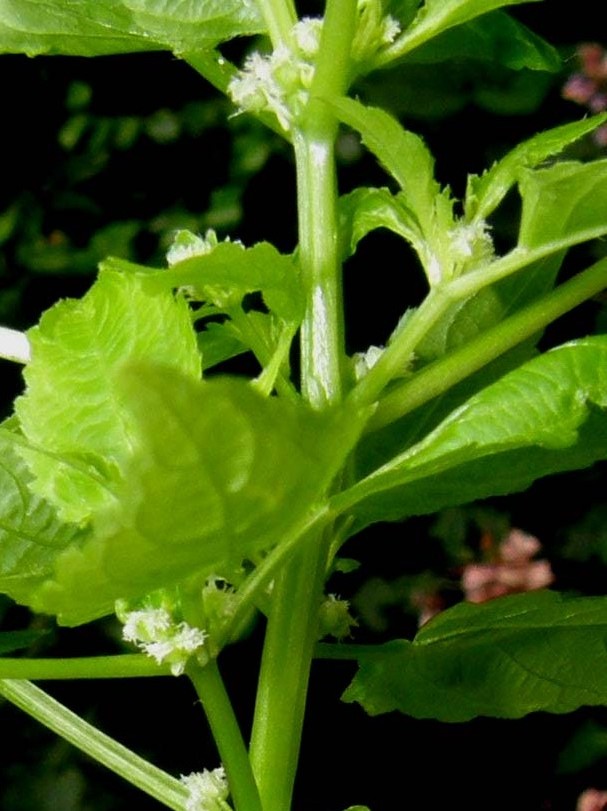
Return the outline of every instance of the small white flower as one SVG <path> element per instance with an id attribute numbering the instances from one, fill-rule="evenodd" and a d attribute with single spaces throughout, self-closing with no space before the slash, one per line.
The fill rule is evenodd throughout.
<path id="1" fill-rule="evenodd" d="M 203 663 L 205 656 L 204 648 L 208 633 L 183 622 L 177 624 L 165 608 L 150 608 L 127 613 L 123 630 L 123 639 L 134 644 L 159 664 L 169 664 L 171 673 L 176 676 L 182 675 L 189 660 L 194 654 Z"/>
<path id="2" fill-rule="evenodd" d="M 293 34 L 296 45 L 304 57 L 311 58 L 317 54 L 319 46 L 323 20 L 320 18 L 313 18 L 307 17 L 302 19 L 293 27 Z"/>
<path id="3" fill-rule="evenodd" d="M 209 229 L 203 237 L 193 233 L 188 230 L 182 229 L 175 232 L 172 243 L 167 253 L 166 257 L 169 267 L 172 267 L 180 262 L 195 256 L 205 255 L 211 253 L 218 243 L 216 234 L 213 229 Z"/>
<path id="4" fill-rule="evenodd" d="M 354 373 L 356 380 L 361 380 L 377 362 L 383 353 L 385 348 L 372 345 L 364 352 L 353 354 L 354 368 Z"/>
<path id="5" fill-rule="evenodd" d="M 452 259 L 455 264 L 465 264 L 473 260 L 475 264 L 490 259 L 494 253 L 494 248 L 487 224 L 483 219 L 469 224 L 459 223 L 449 234 L 451 242 L 450 246 Z"/>
<path id="6" fill-rule="evenodd" d="M 185 807 L 187 811 L 225 811 L 229 789 L 224 768 L 219 767 L 211 771 L 205 769 L 202 773 L 197 772 L 181 776 L 180 781 L 188 791 L 188 796 Z"/>
<path id="7" fill-rule="evenodd" d="M 399 22 L 392 15 L 387 15 L 382 19 L 381 34 L 381 41 L 383 45 L 391 45 L 401 32 L 401 27 Z"/>

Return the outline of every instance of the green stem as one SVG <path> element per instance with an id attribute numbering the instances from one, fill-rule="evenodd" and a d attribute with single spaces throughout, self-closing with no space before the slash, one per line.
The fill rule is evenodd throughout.
<path id="1" fill-rule="evenodd" d="M 161 676 L 170 675 L 169 666 L 159 665 L 146 654 L 127 654 L 114 656 L 84 657 L 53 659 L 36 659 L 0 657 L 0 679 L 56 680 L 69 679 L 107 679 Z"/>
<path id="2" fill-rule="evenodd" d="M 312 540 L 308 548 L 298 551 L 290 564 L 282 570 L 274 583 L 271 608 L 265 640 L 251 741 L 251 760 L 262 799 L 264 811 L 288 811 L 297 767 L 310 668 L 318 632 L 318 613 L 326 571 L 326 560 L 324 536 Z"/>
<path id="3" fill-rule="evenodd" d="M 218 748 L 222 763 L 225 768 L 231 795 L 236 811 L 262 811 L 260 799 L 244 742 L 228 696 L 216 662 L 213 660 L 203 667 L 192 665 L 185 670 L 193 684 L 202 704 Z"/>
<path id="4" fill-rule="evenodd" d="M 394 421 L 439 395 L 518 344 L 545 328 L 548 324 L 607 287 L 607 260 L 603 259 L 565 283 L 535 303 L 514 314 L 468 343 L 420 371 L 409 381 L 401 385 L 381 400 L 375 413 L 367 425 L 369 429 L 376 430 Z"/>
<path id="5" fill-rule="evenodd" d="M 432 289 L 421 305 L 406 322 L 402 329 L 396 331 L 388 345 L 376 363 L 355 387 L 349 398 L 354 407 L 362 407 L 376 401 L 382 390 L 393 378 L 402 374 L 407 368 L 417 346 L 433 325 L 437 323 L 453 302 L 449 294 L 449 285 Z"/>
<path id="6" fill-rule="evenodd" d="M 314 97 L 344 93 L 348 80 L 351 46 L 356 18 L 356 0 L 328 0 L 310 101 L 293 133 L 296 163 L 299 222 L 299 244 L 298 255 L 306 297 L 305 313 L 301 331 L 301 387 L 304 398 L 316 409 L 326 408 L 341 401 L 344 341 L 341 269 L 338 251 L 337 188 L 333 150 L 338 123 L 328 108 Z M 251 760 L 265 811 L 289 811 L 291 798 L 299 753 L 310 670 L 318 631 L 318 614 L 327 567 L 331 537 L 328 531 L 318 531 L 305 535 L 305 546 L 301 545 L 275 579 L 262 659 L 250 750 Z"/>
<path id="7" fill-rule="evenodd" d="M 275 48 L 282 44 L 288 44 L 290 40 L 292 28 L 297 21 L 297 16 L 292 0 L 257 0 L 257 4 L 265 20 L 272 43 Z"/>
<path id="8" fill-rule="evenodd" d="M 27 681 L 8 679 L 0 681 L 0 694 L 53 731 L 93 758 L 168 807 L 178 811 L 183 811 L 187 797 L 187 790 L 178 780 L 154 766 L 91 725 L 40 689 Z"/>

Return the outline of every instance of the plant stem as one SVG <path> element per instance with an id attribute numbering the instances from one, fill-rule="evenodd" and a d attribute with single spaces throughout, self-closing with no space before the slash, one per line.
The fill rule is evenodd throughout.
<path id="1" fill-rule="evenodd" d="M 380 401 L 377 410 L 368 423 L 369 430 L 375 430 L 394 421 L 439 395 L 518 344 L 545 328 L 548 324 L 607 287 L 607 260 L 603 259 L 565 283 L 538 301 L 511 316 L 463 346 L 423 369 Z"/>
<path id="2" fill-rule="evenodd" d="M 191 665 L 185 670 L 192 682 L 201 701 L 215 740 L 227 777 L 231 795 L 236 811 L 261 811 L 262 806 L 244 742 L 229 698 L 226 692 L 216 661 L 212 660 L 205 666 Z"/>
<path id="3" fill-rule="evenodd" d="M 301 331 L 301 387 L 304 398 L 316 409 L 327 408 L 341 401 L 344 333 L 340 262 L 338 252 L 337 189 L 333 149 L 338 123 L 329 109 L 314 97 L 344 93 L 348 79 L 350 50 L 356 19 L 356 0 L 328 0 L 310 101 L 293 134 L 297 173 L 297 189 L 299 220 L 299 259 L 306 298 L 305 313 Z M 318 631 L 318 614 L 327 567 L 331 536 L 329 532 L 320 530 L 305 536 L 305 547 L 298 548 L 275 579 L 262 660 L 251 742 L 251 760 L 261 797 L 264 811 L 289 811 L 300 746 L 310 669 Z"/>
<path id="4" fill-rule="evenodd" d="M 275 48 L 281 44 L 288 44 L 291 36 L 291 32 L 293 25 L 297 22 L 297 17 L 292 0 L 257 0 L 257 4 L 265 20 L 272 43 Z"/>
<path id="5" fill-rule="evenodd" d="M 187 790 L 178 780 L 154 766 L 91 725 L 43 691 L 27 681 L 7 679 L 0 681 L 0 694 L 8 700 L 78 748 L 168 807 L 179 811 L 183 811 L 187 797 Z"/>
<path id="6" fill-rule="evenodd" d="M 58 680 L 65 679 L 106 679 L 163 676 L 170 675 L 169 666 L 159 665 L 146 654 L 127 654 L 126 655 L 48 659 L 9 658 L 0 657 L 0 679 Z"/>

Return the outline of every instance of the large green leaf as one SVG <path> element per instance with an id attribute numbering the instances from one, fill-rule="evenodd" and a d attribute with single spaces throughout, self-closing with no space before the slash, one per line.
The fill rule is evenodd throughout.
<path id="1" fill-rule="evenodd" d="M 22 451 L 34 475 L 33 490 L 56 506 L 63 521 L 84 522 L 101 506 L 111 501 L 111 489 L 120 478 L 120 469 L 131 450 L 127 412 L 114 382 L 115 372 L 126 362 L 141 359 L 169 364 L 194 379 L 200 378 L 200 358 L 187 304 L 168 289 L 156 289 L 146 277 L 104 271 L 83 299 L 61 301 L 44 314 L 38 326 L 28 332 L 33 356 L 24 373 L 27 386 L 25 395 L 17 399 L 15 408 L 24 436 L 33 448 Z"/>
<path id="2" fill-rule="evenodd" d="M 25 53 L 30 56 L 41 54 L 54 54 L 90 56 L 138 51 L 169 50 L 176 53 L 197 52 L 214 47 L 218 43 L 239 35 L 259 33 L 265 28 L 254 0 L 180 0 L 171 4 L 161 0 L 48 0 L 0 0 L 0 52 Z"/>
<path id="3" fill-rule="evenodd" d="M 61 622 L 74 625 L 112 611 L 115 599 L 134 597 L 197 573 L 218 573 L 278 543 L 291 528 L 307 516 L 312 506 L 321 498 L 356 439 L 361 427 L 356 419 L 344 419 L 340 413 L 319 415 L 301 404 L 259 395 L 244 379 L 218 379 L 196 382 L 164 366 L 139 365 L 127 367 L 118 377 L 122 399 L 132 415 L 134 451 L 117 494 L 117 502 L 95 518 L 95 536 L 80 549 L 69 549 L 57 560 L 55 576 L 38 591 L 32 603 L 37 610 L 58 614 Z"/>
<path id="4" fill-rule="evenodd" d="M 398 520 L 414 514 L 428 513 L 444 507 L 522 489 L 541 476 L 554 472 L 588 466 L 599 459 L 607 457 L 607 416 L 600 410 L 607 406 L 607 337 L 597 336 L 570 343 L 531 361 L 475 395 L 450 415 L 423 440 L 370 474 L 335 499 L 336 508 L 355 513 L 358 527 L 379 520 Z"/>
<path id="5" fill-rule="evenodd" d="M 59 521 L 55 510 L 46 502 L 31 492 L 30 487 L 32 477 L 25 463 L 15 449 L 19 437 L 4 425 L 0 430 L 0 592 L 5 593 L 20 602 L 27 602 L 32 591 L 51 573 L 55 558 L 64 548 L 82 541 L 84 534 L 77 526 Z"/>
<path id="6" fill-rule="evenodd" d="M 586 705 L 607 704 L 607 598 L 568 598 L 552 592 L 537 592 L 498 599 L 479 605 L 462 603 L 440 614 L 420 630 L 413 642 L 395 640 L 360 661 L 360 670 L 343 697 L 347 701 L 358 701 L 372 715 L 396 710 L 420 718 L 433 718 L 449 722 L 462 722 L 480 715 L 513 718 L 537 711 L 565 713 Z"/>

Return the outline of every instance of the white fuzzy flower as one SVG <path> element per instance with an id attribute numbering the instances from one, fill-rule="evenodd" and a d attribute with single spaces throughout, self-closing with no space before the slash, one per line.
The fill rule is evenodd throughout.
<path id="1" fill-rule="evenodd" d="M 224 811 L 229 791 L 224 768 L 219 767 L 211 771 L 205 769 L 202 773 L 197 772 L 181 776 L 180 780 L 189 792 L 185 807 L 186 811 Z"/>
<path id="2" fill-rule="evenodd" d="M 208 635 L 205 631 L 191 626 L 184 622 L 176 623 L 165 608 L 150 608 L 127 613 L 124 624 L 123 637 L 126 641 L 133 643 L 159 664 L 168 664 L 173 675 L 178 676 L 182 674 L 190 658 L 195 654 L 200 661 L 204 660 L 204 646 Z"/>

